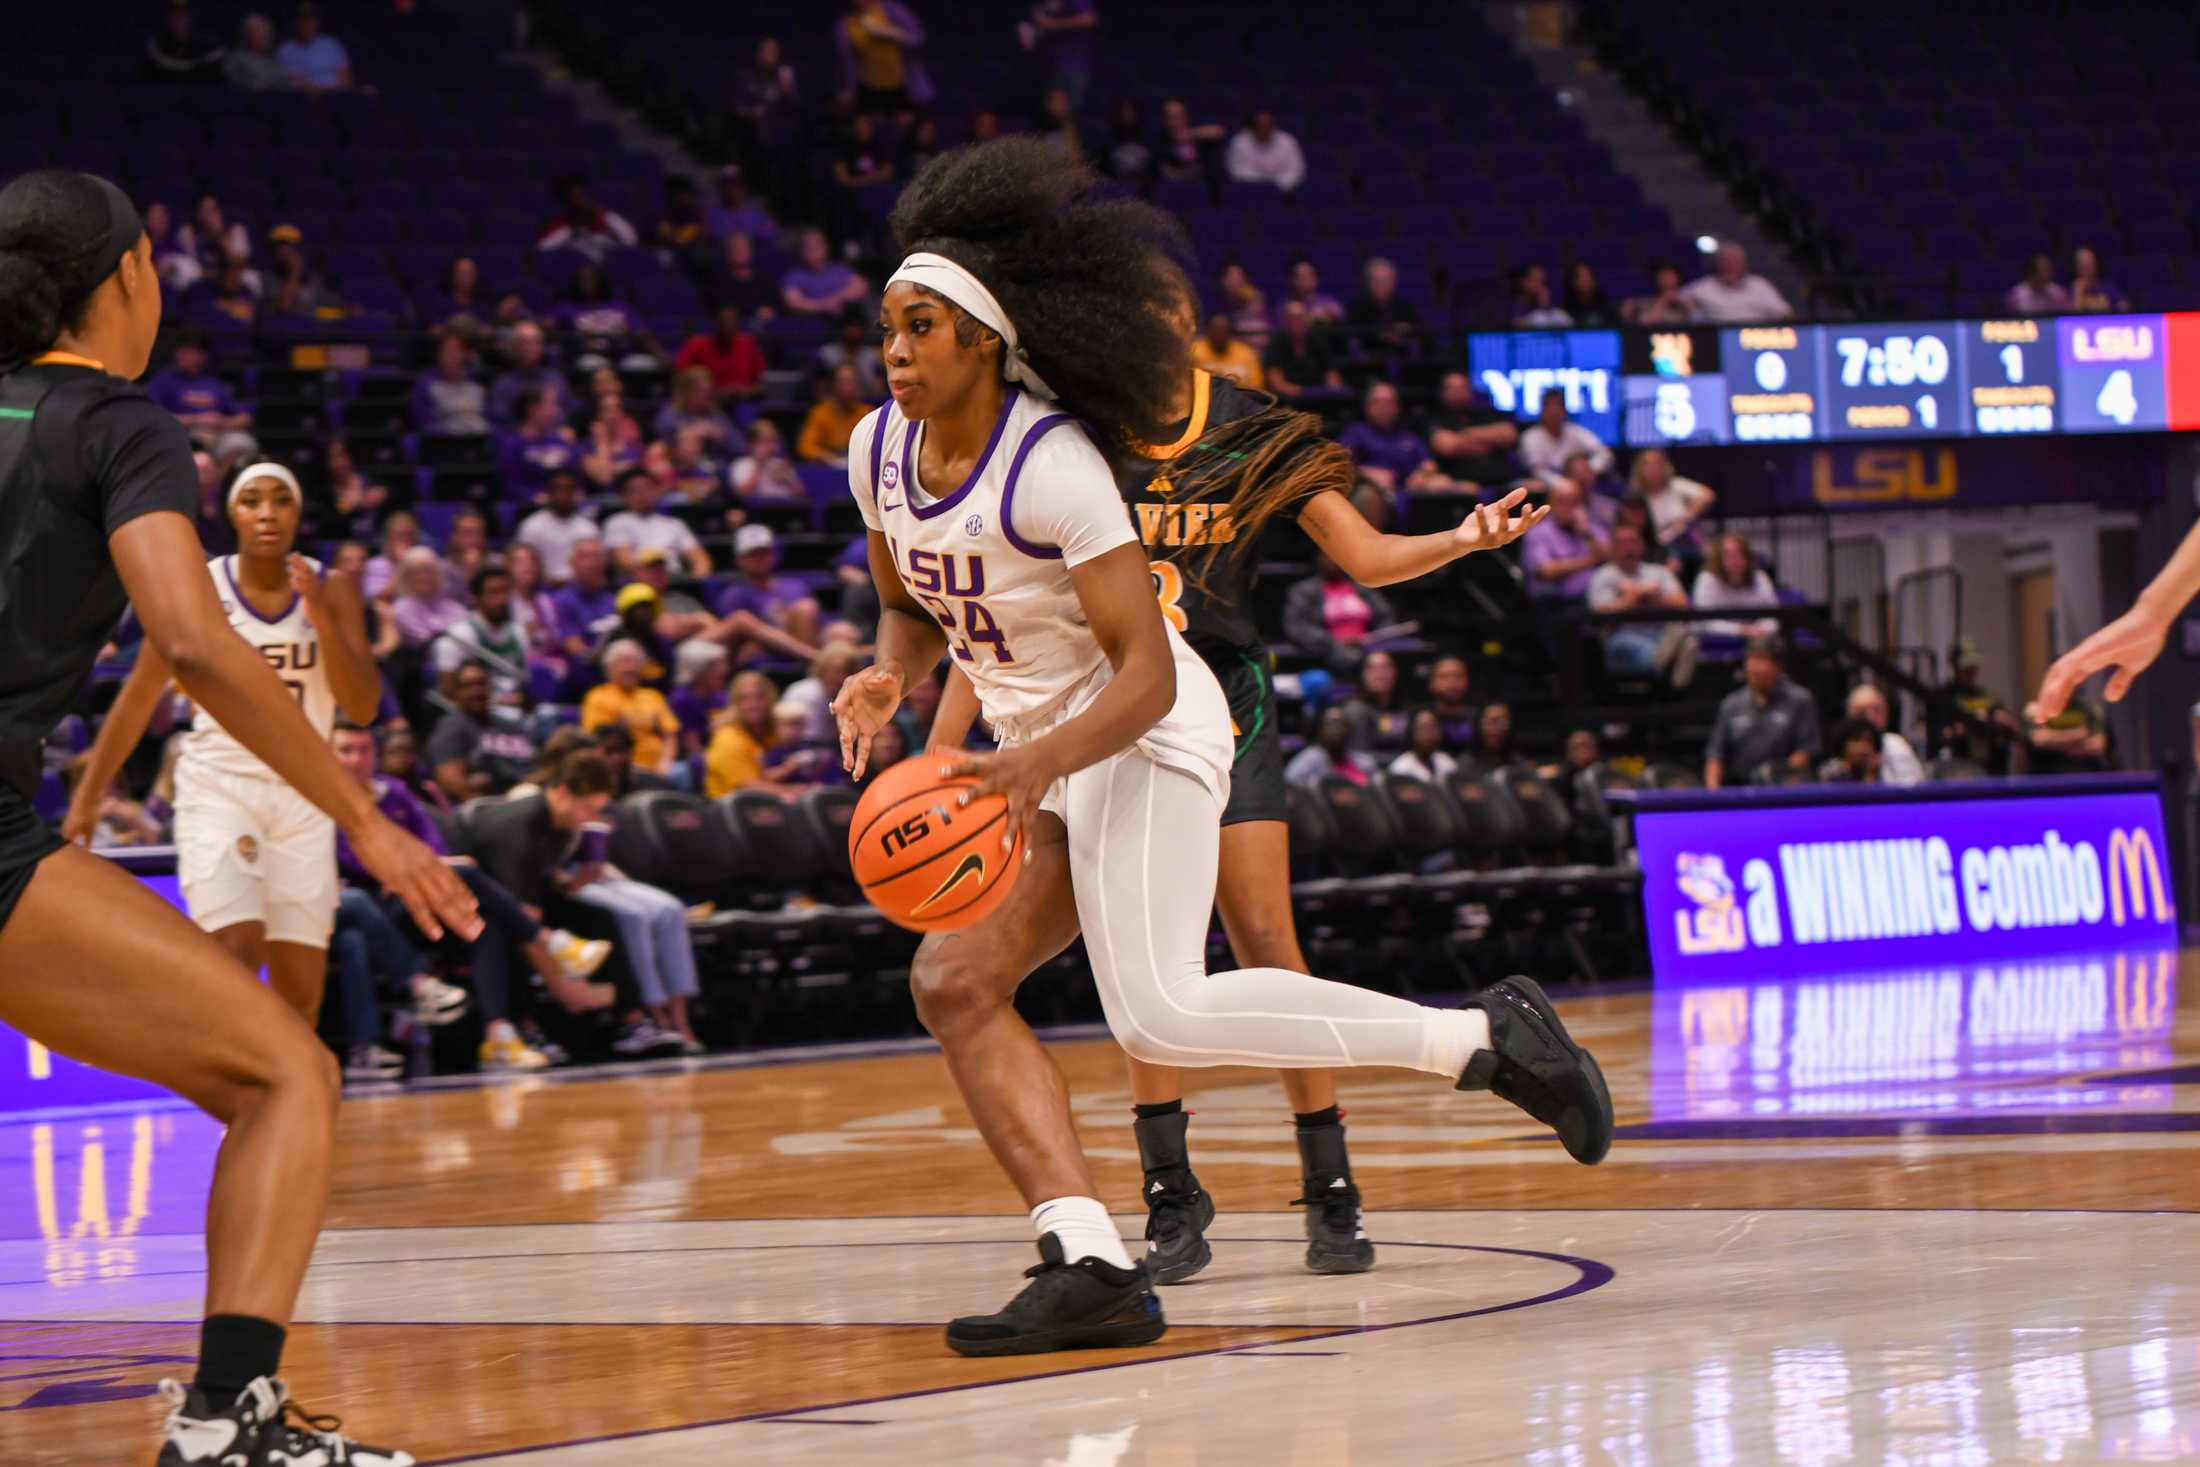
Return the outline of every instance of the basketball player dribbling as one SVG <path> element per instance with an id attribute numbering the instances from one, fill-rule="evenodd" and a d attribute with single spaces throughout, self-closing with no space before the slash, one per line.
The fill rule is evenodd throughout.
<path id="1" fill-rule="evenodd" d="M 1505 979 L 1460 1010 L 1440 1010 L 1278 969 L 1203 970 L 1232 752 L 1228 706 L 1213 676 L 1160 614 L 1144 549 L 1131 528 L 1099 441 L 1162 442 L 1167 408 L 1190 373 L 1185 344 L 1172 319 L 1183 283 L 1163 252 L 1178 241 L 1168 217 L 1136 202 L 1090 198 L 1091 174 L 1043 141 L 1015 138 L 955 151 L 927 166 L 897 203 L 892 226 L 907 255 L 883 297 L 884 354 L 893 403 L 866 418 L 850 443 L 849 470 L 883 607 L 875 665 L 848 680 L 835 702 L 846 763 L 861 777 L 871 739 L 944 652 L 970 677 L 1002 751 L 962 761 L 1028 839 L 1027 865 L 1001 909 L 961 931 L 927 936 L 911 972 L 916 1002 L 989 1146 L 1031 1206 L 1042 1262 L 1003 1311 L 951 1321 L 948 1345 L 970 1355 L 1148 1343 L 1167 1328 L 1147 1267 L 1130 1259 L 1093 1187 L 1071 1120 L 1064 1077 L 1009 1002 L 1022 978 L 1082 932 L 1109 1027 L 1133 1058 L 1180 1067 L 1384 1065 L 1438 1074 L 1464 1088 L 1490 1088 L 1555 1128 L 1577 1160 L 1598 1162 L 1611 1144 L 1611 1106 L 1600 1075 L 1530 980 Z M 1011 979 L 987 950 L 1020 954 Z"/>
<path id="2" fill-rule="evenodd" d="M 1454 531 L 1414 536 L 1379 533 L 1349 500 L 1355 471 L 1344 449 L 1320 437 L 1319 420 L 1196 369 L 1182 381 L 1170 406 L 1171 432 L 1159 445 L 1135 444 L 1115 456 L 1117 480 L 1149 556 L 1162 612 L 1219 681 L 1228 702 L 1234 740 L 1229 793 L 1223 813 L 1216 902 L 1235 960 L 1247 967 L 1306 971 L 1293 917 L 1284 768 L 1272 682 L 1273 659 L 1253 620 L 1252 594 L 1263 530 L 1280 517 L 1291 518 L 1358 583 L 1379 586 L 1415 579 L 1470 553 L 1511 544 L 1549 512 L 1546 506 L 1515 515 L 1527 496 L 1519 490 L 1469 512 Z M 1201 1272 L 1212 1258 L 1205 1234 L 1216 1208 L 1190 1164 L 1181 1070 L 1132 1058 L 1128 1062 L 1142 1168 L 1148 1265 L 1158 1283 L 1179 1283 Z M 1352 1274 L 1373 1267 L 1376 1251 L 1363 1226 L 1361 1193 L 1352 1173 L 1334 1073 L 1312 1067 L 1280 1073 L 1292 1106 L 1311 1272 Z M 976 696 L 959 669 L 950 676 L 931 735 L 931 752 L 961 749 L 978 711 Z M 1187 287 L 1174 319 L 1188 346 L 1196 328 L 1197 310 Z"/>
<path id="3" fill-rule="evenodd" d="M 296 1013 L 219 945 L 118 867 L 62 841 L 32 807 L 43 738 L 75 702 L 127 603 L 135 608 L 148 640 L 200 706 L 349 836 L 360 858 L 430 932 L 480 930 L 470 894 L 434 854 L 381 816 L 259 653 L 232 632 L 209 579 L 194 525 L 199 487 L 183 428 L 130 383 L 144 371 L 161 319 L 161 291 L 138 211 L 113 184 L 86 174 L 43 169 L 0 187 L 0 643 L 8 652 L 0 667 L 0 1021 L 62 1055 L 176 1090 L 225 1124 L 206 1220 L 207 1306 L 195 1383 L 169 1383 L 159 1467 L 265 1467 L 310 1462 L 409 1467 L 411 1455 L 350 1443 L 330 1420 L 297 1417 L 278 1374 L 288 1324 L 327 1204 L 338 1082 L 333 1058 Z M 87 1442 L 85 1459 L 111 1460 L 115 1452 Z"/>

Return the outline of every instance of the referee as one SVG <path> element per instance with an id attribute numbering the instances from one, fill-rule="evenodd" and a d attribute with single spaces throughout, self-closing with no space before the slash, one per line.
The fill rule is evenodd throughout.
<path id="1" fill-rule="evenodd" d="M 357 1447 L 318 1427 L 291 1425 L 277 1374 L 288 1321 L 326 1208 L 338 1082 L 332 1057 L 303 1021 L 214 941 L 117 867 L 61 841 L 33 810 L 43 739 L 73 705 L 127 603 L 192 698 L 346 832 L 363 863 L 405 902 L 426 931 L 479 929 L 469 893 L 432 853 L 381 816 L 360 786 L 345 775 L 265 662 L 226 624 L 193 527 L 198 485 L 185 430 L 137 389 L 161 321 L 161 292 L 138 211 L 114 184 L 86 174 L 47 169 L 0 187 L 0 1020 L 60 1054 L 176 1090 L 227 1126 L 208 1205 L 208 1308 L 195 1384 L 163 1383 L 171 1405 L 159 1467 L 322 1460 L 405 1467 L 410 1455 Z"/>

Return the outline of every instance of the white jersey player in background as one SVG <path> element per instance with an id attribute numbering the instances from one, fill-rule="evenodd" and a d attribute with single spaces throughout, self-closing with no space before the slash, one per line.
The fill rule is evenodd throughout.
<path id="1" fill-rule="evenodd" d="M 1438 1074 L 1462 1088 L 1491 1088 L 1553 1126 L 1579 1161 L 1600 1161 L 1611 1141 L 1611 1105 L 1593 1060 L 1572 1043 L 1532 981 L 1505 979 L 1459 1010 L 1443 1010 L 1281 969 L 1204 970 L 1233 743 L 1225 699 L 1215 677 L 1162 618 L 1145 556 L 1105 459 L 1073 411 L 1092 417 L 1099 433 L 1159 440 L 1163 408 L 1189 369 L 1172 317 L 1184 282 L 1151 248 L 1167 221 L 1138 204 L 1087 200 L 1088 176 L 1044 142 L 1016 139 L 957 150 L 929 164 L 897 204 L 893 227 L 909 253 L 883 295 L 883 353 L 894 401 L 857 427 L 847 461 L 882 608 L 875 665 L 849 678 L 835 702 L 846 762 L 861 776 L 871 739 L 945 653 L 967 673 L 1002 752 L 941 762 L 977 773 L 979 793 L 1002 793 L 1027 839 L 1026 866 L 1000 910 L 958 932 L 928 935 L 911 970 L 914 996 L 988 1145 L 1030 1205 L 1043 1259 L 1027 1288 L 1000 1313 L 953 1320 L 947 1344 L 970 1355 L 1148 1343 L 1167 1327 L 1147 1269 L 1131 1261 L 1082 1158 L 1061 1073 L 1011 1003 L 1022 978 L 1082 933 L 1104 1011 L 1119 1044 L 1134 1057 L 1172 1066 L 1397 1067 Z"/>
<path id="2" fill-rule="evenodd" d="M 203 711 L 198 710 L 177 763 L 174 824 L 179 881 L 190 916 L 250 969 L 265 967 L 276 991 L 312 1026 L 319 1018 L 329 941 L 338 899 L 334 824 Z M 207 569 L 232 628 L 268 662 L 323 740 L 330 738 L 338 711 L 354 723 L 371 724 L 378 713 L 382 686 L 368 643 L 360 592 L 342 573 L 326 574 L 318 562 L 293 550 L 302 511 L 302 490 L 288 467 L 261 462 L 241 471 L 228 492 L 227 509 L 239 552 L 210 560 Z M 173 678 L 168 662 L 147 642 L 102 727 L 62 831 L 69 839 L 84 839 L 94 824 L 97 802 L 136 745 Z"/>

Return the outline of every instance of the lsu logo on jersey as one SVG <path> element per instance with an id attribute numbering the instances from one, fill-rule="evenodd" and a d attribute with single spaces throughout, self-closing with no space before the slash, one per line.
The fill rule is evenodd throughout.
<path id="1" fill-rule="evenodd" d="M 1736 888 L 1725 867 L 1723 858 L 1714 854 L 1681 853 L 1677 855 L 1677 882 L 1683 894 L 1695 904 L 1695 910 L 1675 912 L 1678 945 L 1682 954 L 1697 955 L 1738 952 L 1748 945 L 1742 912 L 1736 900 Z"/>

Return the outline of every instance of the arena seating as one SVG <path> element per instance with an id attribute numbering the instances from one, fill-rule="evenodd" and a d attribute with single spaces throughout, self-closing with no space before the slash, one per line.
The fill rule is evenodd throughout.
<path id="1" fill-rule="evenodd" d="M 2200 305 L 2200 274 L 2187 146 L 2200 122 L 2200 95 L 2190 85 L 2200 19 L 2192 7 L 2131 1 L 2019 7 L 1965 0 L 1921 5 L 1894 0 L 1778 7 L 1723 0 L 1677 6 L 1645 0 L 1596 0 L 1588 7 L 1600 55 L 1673 119 L 1747 201 L 1763 203 L 1773 223 L 1833 273 L 1858 271 L 1868 291 L 1860 306 L 1964 314 L 1996 309 L 2031 254 L 2089 245 L 2101 252 L 2108 277 L 2147 307 Z M 1749 66 L 1700 64 L 1712 56 L 1749 56 Z M 1996 86 L 1949 86 L 1950 72 Z"/>
<path id="2" fill-rule="evenodd" d="M 1266 187 L 1162 183 L 1155 197 L 1185 220 L 1209 279 L 1232 257 L 1272 299 L 1295 255 L 1313 259 L 1329 292 L 1349 300 L 1365 256 L 1383 253 L 1400 266 L 1401 290 L 1431 324 L 1503 320 L 1503 273 L 1530 261 L 1553 271 L 1570 258 L 1588 259 L 1615 300 L 1642 287 L 1651 260 L 1693 250 L 1504 41 L 1465 11 L 1447 18 L 1406 0 L 1344 6 L 1289 0 L 1219 23 L 1212 11 L 1145 0 L 1111 0 L 1079 132 L 1090 155 L 1106 150 L 1112 106 L 1125 97 L 1138 101 L 1151 128 L 1165 99 L 1182 97 L 1196 121 L 1235 130 L 1255 108 L 1269 109 L 1303 144 L 1308 181 L 1289 201 Z M 752 29 L 724 51 L 698 52 L 689 41 L 701 23 L 724 24 L 723 11 L 704 0 L 664 0 L 641 15 L 617 0 L 552 0 L 543 11 L 576 64 L 626 78 L 637 99 L 678 96 L 677 114 L 696 120 L 698 140 L 725 136 L 708 115 L 724 108 L 725 77 L 765 33 L 780 38 L 816 105 L 834 71 L 827 11 Z M 1027 7 L 1005 0 L 918 8 L 928 32 L 922 59 L 939 93 L 932 105 L 948 141 L 958 141 L 976 109 L 992 109 L 1015 128 L 1035 106 L 1043 76 L 1010 34 Z"/>

